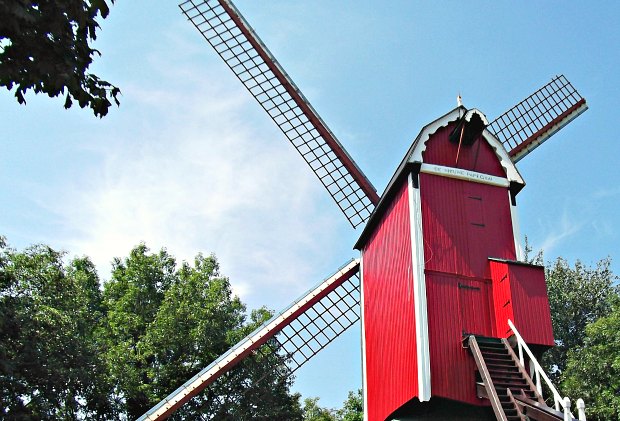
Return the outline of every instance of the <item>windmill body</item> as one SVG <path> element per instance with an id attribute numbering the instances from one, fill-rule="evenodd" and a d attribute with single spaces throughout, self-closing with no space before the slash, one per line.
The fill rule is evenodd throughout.
<path id="1" fill-rule="evenodd" d="M 139 418 L 143 420 L 163 420 L 196 395 L 211 396 L 204 391 L 215 381 L 227 381 L 225 374 L 245 359 L 267 354 L 278 362 L 273 371 L 286 378 L 349 328 L 362 319 L 364 414 L 368 421 L 417 419 L 464 419 L 533 420 L 570 419 L 571 413 L 551 384 L 556 409 L 548 407 L 541 395 L 540 372 L 528 373 L 526 365 L 536 366 L 541 352 L 554 344 L 543 268 L 523 263 L 516 212 L 517 196 L 525 184 L 515 164 L 588 108 L 585 101 L 564 76 L 558 76 L 490 123 L 481 112 L 464 108 L 459 98 L 458 107 L 423 128 L 381 196 L 259 38 L 230 0 L 188 0 L 180 5 L 182 11 L 270 117 L 322 183 L 352 227 L 365 226 L 355 246 L 362 258 L 350 261 L 198 373 Z"/>
<path id="2" fill-rule="evenodd" d="M 520 314 L 518 324 L 523 335 L 534 340 L 531 345 L 553 346 L 553 339 L 544 276 L 541 268 L 516 262 L 519 256 L 516 196 L 524 183 L 508 153 L 491 133 L 480 130 L 464 142 L 459 134 L 474 125 L 472 115 L 486 120 L 479 112 L 457 108 L 424 128 L 413 144 L 378 205 L 356 245 L 361 251 L 364 381 L 366 411 L 369 420 L 384 420 L 408 402 L 447 399 L 477 406 L 489 404 L 476 395 L 475 361 L 462 345 L 463 338 L 472 335 L 501 338 L 509 336 L 507 318 L 515 321 L 514 310 Z M 514 272 L 511 278 L 503 277 L 502 270 Z M 505 289 L 511 282 L 517 290 Z M 530 313 L 538 317 L 521 317 Z"/>

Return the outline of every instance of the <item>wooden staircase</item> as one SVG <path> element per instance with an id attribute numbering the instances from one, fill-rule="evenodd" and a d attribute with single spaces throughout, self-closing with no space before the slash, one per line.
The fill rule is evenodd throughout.
<path id="1" fill-rule="evenodd" d="M 464 346 L 470 349 L 476 363 L 480 375 L 481 381 L 477 383 L 478 397 L 489 399 L 496 417 L 498 421 L 524 421 L 528 420 L 549 421 L 564 420 L 564 414 L 549 407 L 538 392 L 530 377 L 519 361 L 512 348 L 506 339 L 491 338 L 471 335 L 464 338 Z"/>

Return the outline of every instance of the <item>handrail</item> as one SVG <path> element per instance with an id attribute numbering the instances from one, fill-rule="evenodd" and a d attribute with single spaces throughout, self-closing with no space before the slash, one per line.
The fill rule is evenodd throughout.
<path id="1" fill-rule="evenodd" d="M 522 366 L 525 367 L 524 352 L 527 354 L 531 363 L 534 367 L 536 388 L 542 397 L 541 377 L 545 381 L 546 385 L 553 394 L 555 409 L 564 413 L 564 419 L 567 420 L 575 419 L 574 415 L 570 411 L 571 404 L 569 398 L 567 397 L 562 398 L 560 394 L 551 381 L 535 357 L 510 319 L 508 319 L 508 324 L 513 333 L 517 341 L 518 349 L 519 361 Z M 585 414 L 585 406 L 582 399 L 578 399 L 577 404 L 579 417 L 578 419 L 582 421 L 586 421 Z"/>

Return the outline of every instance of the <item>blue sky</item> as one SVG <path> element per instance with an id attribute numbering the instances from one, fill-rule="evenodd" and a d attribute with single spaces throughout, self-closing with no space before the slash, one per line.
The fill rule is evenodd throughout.
<path id="1" fill-rule="evenodd" d="M 119 0 L 112 8 L 95 46 L 103 53 L 91 70 L 123 89 L 122 104 L 101 121 L 78 107 L 65 112 L 62 100 L 27 95 L 28 106 L 20 106 L 6 90 L 0 93 L 2 127 L 0 163 L 0 231 L 15 248 L 42 242 L 76 255 L 88 255 L 96 262 L 103 280 L 108 278 L 111 258 L 124 255 L 141 240 L 155 250 L 164 247 L 180 259 L 190 259 L 198 252 L 215 253 L 238 294 L 251 307 L 265 305 L 277 311 L 355 255 L 352 246 L 358 236 L 280 132 L 181 13 L 175 2 Z M 517 165 L 528 185 L 518 196 L 522 231 L 536 249 L 544 249 L 547 261 L 559 256 L 592 264 L 606 256 L 620 257 L 620 186 L 617 102 L 620 97 L 619 2 L 407 2 L 303 2 L 239 0 L 236 5 L 376 187 L 381 192 L 421 127 L 455 107 L 459 91 L 465 106 L 478 108 L 492 119 L 562 72 L 589 102 L 589 110 Z M 307 396 L 320 396 L 322 405 L 337 406 L 361 384 L 359 328 L 355 328 L 300 370 L 295 388 Z"/>

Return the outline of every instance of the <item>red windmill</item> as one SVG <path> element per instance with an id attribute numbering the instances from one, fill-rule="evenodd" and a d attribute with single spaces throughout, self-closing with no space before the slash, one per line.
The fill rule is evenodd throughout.
<path id="1" fill-rule="evenodd" d="M 380 197 L 375 189 L 264 45 L 230 0 L 187 1 L 179 7 L 267 112 L 318 177 L 354 228 L 366 224 L 355 246 L 362 258 L 354 259 L 212 363 L 140 418 L 148 421 L 166 417 L 244 359 L 258 353 L 276 353 L 284 358 L 288 376 L 361 318 L 363 333 L 363 381 L 365 416 L 367 420 L 417 419 L 564 419 L 561 410 L 572 416 L 552 385 L 555 408 L 548 407 L 542 397 L 541 382 L 547 380 L 535 358 L 554 343 L 543 268 L 523 263 L 516 217 L 517 196 L 525 183 L 514 164 L 587 109 L 586 102 L 563 76 L 559 76 L 490 123 L 482 112 L 459 106 L 423 128 Z"/>

